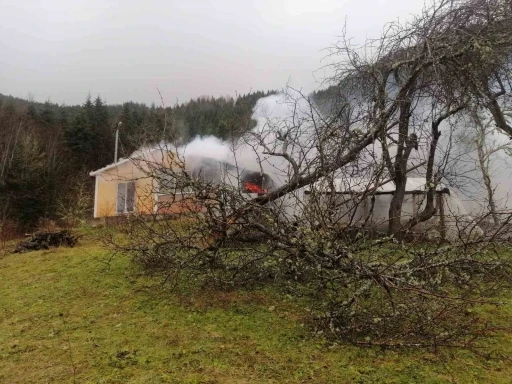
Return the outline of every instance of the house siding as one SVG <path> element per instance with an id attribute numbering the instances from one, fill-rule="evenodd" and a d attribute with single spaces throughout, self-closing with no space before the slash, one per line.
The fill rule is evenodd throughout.
<path id="1" fill-rule="evenodd" d="M 147 176 L 148 172 L 144 172 L 144 161 L 141 161 L 136 164 L 131 161 L 125 161 L 113 167 L 96 174 L 94 210 L 94 217 L 97 218 L 117 216 L 117 198 L 118 184 L 124 182 L 133 181 L 135 185 L 135 213 L 142 214 L 164 214 L 177 213 L 185 211 L 198 211 L 197 203 L 192 200 L 190 195 L 184 199 L 181 195 L 172 196 L 158 195 L 156 192 L 156 183 L 152 178 Z M 171 167 L 173 155 L 169 152 L 164 154 L 158 152 L 151 155 L 147 160 L 149 164 L 160 164 Z"/>

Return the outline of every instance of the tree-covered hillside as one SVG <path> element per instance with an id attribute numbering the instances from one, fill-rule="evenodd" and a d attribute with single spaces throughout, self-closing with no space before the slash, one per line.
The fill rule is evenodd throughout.
<path id="1" fill-rule="evenodd" d="M 71 216 L 86 216 L 92 205 L 92 182 L 87 173 L 113 162 L 115 133 L 118 123 L 122 122 L 120 133 L 120 156 L 128 156 L 140 146 L 166 140 L 184 144 L 196 136 L 212 135 L 225 139 L 242 134 L 253 127 L 252 112 L 257 100 L 276 91 L 258 91 L 235 97 L 201 97 L 182 104 L 167 107 L 129 102 L 119 105 L 107 105 L 100 96 L 93 98 L 88 96 L 82 105 L 76 106 L 59 105 L 49 102 L 42 103 L 6 96 L 0 94 L 0 233 L 6 235 L 11 230 L 33 228 L 42 218 L 55 219 Z"/>

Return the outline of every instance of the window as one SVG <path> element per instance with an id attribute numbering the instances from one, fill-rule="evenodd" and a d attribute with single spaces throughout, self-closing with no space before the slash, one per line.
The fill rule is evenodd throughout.
<path id="1" fill-rule="evenodd" d="M 166 195 L 183 194 L 192 193 L 193 191 L 190 184 L 192 180 L 189 173 L 185 171 L 178 171 L 174 172 L 170 171 L 160 171 L 156 177 L 158 184 L 158 193 L 162 195 Z"/>
<path id="2" fill-rule="evenodd" d="M 135 183 L 133 181 L 118 183 L 117 190 L 117 213 L 120 214 L 126 213 L 130 213 L 134 211 L 135 201 Z"/>

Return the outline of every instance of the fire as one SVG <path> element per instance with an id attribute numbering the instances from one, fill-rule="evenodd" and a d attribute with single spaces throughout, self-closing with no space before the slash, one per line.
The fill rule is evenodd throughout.
<path id="1" fill-rule="evenodd" d="M 251 193 L 266 194 L 267 192 L 267 190 L 254 183 L 253 183 L 246 181 L 244 183 L 244 188 Z"/>

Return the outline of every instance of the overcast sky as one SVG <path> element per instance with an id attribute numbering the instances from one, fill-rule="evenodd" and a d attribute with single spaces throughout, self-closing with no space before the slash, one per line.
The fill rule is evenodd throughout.
<path id="1" fill-rule="evenodd" d="M 166 103 L 183 102 L 202 95 L 233 95 L 254 90 L 281 89 L 288 83 L 309 91 L 317 88 L 324 76 L 322 58 L 326 55 L 325 48 L 335 43 L 346 20 L 349 34 L 361 42 L 367 36 L 377 36 L 386 22 L 404 18 L 421 10 L 424 0 L 188 0 L 180 1 L 84 0 L 48 1 L 0 0 L 0 93 L 26 98 L 30 95 L 38 101 L 72 104 L 82 103 L 89 91 L 94 98 L 98 93 L 111 104 L 129 101 L 160 103 L 157 88 L 161 91 Z"/>

